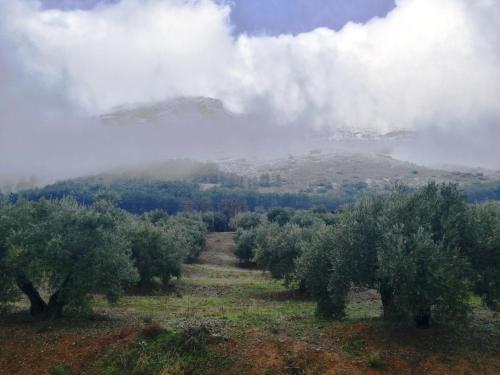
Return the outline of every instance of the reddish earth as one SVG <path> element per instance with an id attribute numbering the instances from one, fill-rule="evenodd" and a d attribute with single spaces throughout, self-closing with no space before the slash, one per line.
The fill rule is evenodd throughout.
<path id="1" fill-rule="evenodd" d="M 248 329 L 240 340 L 231 339 L 226 342 L 212 345 L 211 348 L 224 353 L 235 360 L 236 366 L 226 371 L 225 375 L 240 374 L 318 374 L 331 375 L 364 374 L 368 375 L 387 374 L 476 375 L 500 374 L 500 358 L 492 354 L 481 353 L 478 347 L 478 351 L 461 356 L 456 353 L 433 353 L 432 344 L 432 332 L 416 339 L 424 342 L 418 343 L 415 339 L 407 341 L 403 335 L 393 340 L 379 329 L 365 324 L 345 325 L 333 325 L 331 331 L 315 343 L 287 336 L 275 335 L 256 329 Z M 135 326 L 126 326 L 122 328 L 61 328 L 45 330 L 39 327 L 3 326 L 0 333 L 0 374 L 49 374 L 58 365 L 62 363 L 67 371 L 77 375 L 83 368 L 87 367 L 99 356 L 113 349 L 122 347 L 137 339 L 139 329 Z M 357 356 L 348 354 L 341 348 L 355 339 L 361 339 L 364 344 L 361 355 Z M 369 367 L 367 363 L 368 354 L 380 352 L 382 367 L 378 369 Z M 419 348 L 426 343 L 427 347 Z"/>
<path id="2" fill-rule="evenodd" d="M 451 334 L 434 329 L 420 330 L 398 326 L 386 326 L 379 322 L 372 325 L 363 323 L 353 324 L 332 323 L 328 328 L 300 335 L 282 332 L 274 334 L 261 329 L 236 330 L 227 341 L 211 344 L 210 348 L 230 358 L 233 365 L 221 374 L 228 375 L 242 374 L 291 375 L 311 374 L 326 375 L 489 375 L 500 374 L 500 346 L 497 325 L 486 332 L 467 330 L 468 334 Z M 64 319 L 57 323 L 34 322 L 26 316 L 10 316 L 9 321 L 0 321 L 0 375 L 50 375 L 55 367 L 62 364 L 68 373 L 79 374 L 83 368 L 99 367 L 98 358 L 112 351 L 123 349 L 138 339 L 138 335 L 153 337 L 161 331 L 161 327 L 151 324 L 144 329 L 132 312 L 99 321 Z M 219 253 L 205 252 L 202 256 L 201 262 L 226 266 L 236 263 L 232 257 L 232 234 L 220 234 L 209 238 L 206 245 L 219 249 Z M 368 358 L 378 352 L 378 368 L 369 367 Z M 485 320 L 480 326 L 496 324 Z M 207 295 L 210 290 L 202 290 Z"/>
<path id="3" fill-rule="evenodd" d="M 41 375 L 50 374 L 57 366 L 64 365 L 64 369 L 69 373 L 76 374 L 91 363 L 94 359 L 108 350 L 134 340 L 137 336 L 138 329 L 134 327 L 115 328 L 93 327 L 68 328 L 62 327 L 53 328 L 41 327 L 37 324 L 11 324 L 2 326 L 0 332 L 0 375 L 7 375 Z"/>
<path id="4" fill-rule="evenodd" d="M 477 347 L 477 351 L 464 353 L 444 351 L 434 355 L 433 340 L 433 332 L 418 338 L 421 342 L 417 344 L 412 340 L 406 341 L 405 334 L 393 340 L 386 331 L 366 324 L 342 325 L 333 325 L 331 332 L 320 339 L 312 342 L 291 337 L 273 335 L 254 329 L 246 331 L 245 339 L 237 341 L 232 340 L 222 344 L 214 345 L 213 349 L 226 353 L 239 365 L 237 374 L 264 374 L 285 375 L 302 374 L 335 375 L 373 375 L 382 374 L 401 375 L 405 374 L 426 375 L 491 375 L 500 373 L 500 357 L 492 352 L 484 353 Z M 364 343 L 362 351 L 359 355 L 352 355 L 346 352 L 345 346 L 354 340 L 360 340 Z M 380 361 L 378 367 L 370 367 L 367 358 L 372 353 L 379 353 Z M 224 374 L 230 375 L 236 373 L 233 367 Z"/>

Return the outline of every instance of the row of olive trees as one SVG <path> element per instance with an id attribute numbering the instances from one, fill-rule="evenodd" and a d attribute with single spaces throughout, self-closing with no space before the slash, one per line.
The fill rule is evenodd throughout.
<path id="1" fill-rule="evenodd" d="M 171 277 L 180 275 L 181 264 L 197 257 L 203 246 L 206 227 L 198 216 L 168 216 L 161 212 L 154 212 L 137 217 L 117 208 L 109 197 L 101 196 L 94 205 L 88 207 L 80 205 L 71 199 L 33 202 L 21 201 L 14 203 L 0 200 L 0 304 L 16 301 L 23 294 L 29 299 L 32 316 L 59 317 L 66 307 L 77 309 L 88 308 L 94 293 L 104 293 L 110 301 L 115 301 L 126 287 L 137 284 L 143 287 L 150 287 L 156 278 L 166 285 Z"/>
<path id="2" fill-rule="evenodd" d="M 342 318 L 345 313 L 347 295 L 352 286 L 378 289 L 381 297 L 385 319 L 414 320 L 419 327 L 426 327 L 434 320 L 461 322 L 469 315 L 471 294 L 479 295 L 489 308 L 498 309 L 500 299 L 500 205 L 496 203 L 474 206 L 468 205 L 456 186 L 430 184 L 414 192 L 399 186 L 390 197 L 367 198 L 354 205 L 345 208 L 333 217 L 325 217 L 318 214 L 300 212 L 294 214 L 289 211 L 287 220 L 272 220 L 285 215 L 274 212 L 262 217 L 246 214 L 236 219 L 238 225 L 236 254 L 243 261 L 253 261 L 262 269 L 269 270 L 272 276 L 290 282 L 295 281 L 307 289 L 317 304 L 317 313 L 325 317 Z"/>

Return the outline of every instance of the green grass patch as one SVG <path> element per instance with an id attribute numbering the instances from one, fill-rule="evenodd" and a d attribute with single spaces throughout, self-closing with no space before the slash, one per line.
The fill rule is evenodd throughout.
<path id="1" fill-rule="evenodd" d="M 349 342 L 343 345 L 342 346 L 342 350 L 354 356 L 361 356 L 364 350 L 364 346 L 365 346 L 364 340 L 358 337 L 355 337 Z"/>
<path id="2" fill-rule="evenodd" d="M 221 370 L 230 366 L 232 362 L 220 353 L 214 351 L 207 348 L 205 341 L 201 340 L 197 345 L 189 345 L 188 340 L 182 332 L 178 333 L 167 331 L 150 340 L 141 339 L 125 350 L 113 353 L 103 360 L 101 369 L 97 374 L 102 375 L 130 375 L 185 374 L 219 374 Z"/>

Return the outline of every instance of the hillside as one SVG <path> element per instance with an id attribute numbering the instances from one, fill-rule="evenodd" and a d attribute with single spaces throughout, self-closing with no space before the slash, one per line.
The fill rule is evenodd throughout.
<path id="1" fill-rule="evenodd" d="M 280 159 L 260 161 L 250 161 L 245 159 L 225 160 L 218 161 L 221 170 L 228 173 L 233 173 L 260 180 L 263 191 L 279 191 L 317 193 L 334 193 L 339 194 L 350 188 L 366 189 L 370 191 L 382 191 L 390 189 L 396 182 L 411 186 L 419 186 L 431 180 L 438 182 L 455 182 L 464 187 L 476 184 L 487 183 L 500 180 L 500 171 L 493 171 L 460 167 L 452 170 L 425 167 L 412 163 L 398 160 L 383 154 L 323 153 L 319 150 L 313 150 L 308 155 L 300 156 L 290 156 L 285 159 Z"/>
<path id="2" fill-rule="evenodd" d="M 333 210 L 346 203 L 350 203 L 366 195 L 390 192 L 397 183 L 415 187 L 423 185 L 430 181 L 457 183 L 466 194 L 471 202 L 500 199 L 500 172 L 481 169 L 468 169 L 452 170 L 427 168 L 379 154 L 324 154 L 319 151 L 314 151 L 307 155 L 278 159 L 253 160 L 224 158 L 210 162 L 198 162 L 187 159 L 174 159 L 169 161 L 111 170 L 100 175 L 63 181 L 40 188 L 20 191 L 19 195 L 35 201 L 41 198 L 58 199 L 68 195 L 85 204 L 91 203 L 95 194 L 101 191 L 109 191 L 117 195 L 120 207 L 134 213 L 141 213 L 156 209 L 161 209 L 171 213 L 193 210 L 198 211 L 220 211 L 230 218 L 237 212 L 269 209 L 273 207 L 288 207 L 296 209 L 321 208 Z"/>

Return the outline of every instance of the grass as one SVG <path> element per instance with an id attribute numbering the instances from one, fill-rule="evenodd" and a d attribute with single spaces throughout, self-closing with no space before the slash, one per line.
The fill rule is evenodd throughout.
<path id="1" fill-rule="evenodd" d="M 124 296 L 113 309 L 127 313 L 133 313 L 145 316 L 168 326 L 174 324 L 179 319 L 199 317 L 224 320 L 227 325 L 237 328 L 262 328 L 274 333 L 285 331 L 300 335 L 329 323 L 315 317 L 315 304 L 306 298 L 289 297 L 290 291 L 279 281 L 271 279 L 268 274 L 258 270 L 244 269 L 236 266 L 236 260 L 233 254 L 232 240 L 227 238 L 212 244 L 208 243 L 208 251 L 201 255 L 201 264 L 189 264 L 184 266 L 184 276 L 179 280 L 175 280 L 172 285 L 175 292 L 146 296 Z M 376 303 L 356 303 L 348 306 L 346 323 L 377 320 L 381 313 L 381 305 Z M 97 298 L 97 308 L 107 309 L 107 302 L 101 298 Z"/>
<path id="2" fill-rule="evenodd" d="M 150 295 L 127 295 L 111 308 L 103 297 L 96 296 L 96 313 L 132 317 L 149 325 L 152 335 L 143 335 L 129 344 L 113 349 L 98 360 L 97 370 L 88 374 L 108 375 L 163 374 L 216 374 L 232 368 L 234 358 L 240 358 L 240 347 L 231 355 L 225 356 L 223 351 L 209 345 L 202 345 L 194 350 L 184 350 L 180 330 L 186 322 L 201 321 L 221 328 L 225 333 L 216 337 L 229 337 L 233 344 L 259 348 L 264 342 L 270 347 L 281 352 L 289 369 L 317 365 L 316 350 L 340 352 L 348 363 L 355 360 L 371 368 L 391 368 L 391 357 L 385 354 L 396 350 L 403 344 L 415 349 L 417 353 L 426 352 L 430 341 L 436 346 L 431 350 L 443 351 L 449 341 L 453 356 L 458 352 L 459 340 L 439 336 L 440 342 L 434 341 L 433 330 L 417 333 L 414 328 L 398 328 L 387 326 L 381 318 L 382 306 L 376 298 L 357 297 L 356 302 L 347 305 L 345 321 L 335 323 L 315 317 L 315 304 L 300 294 L 292 293 L 281 282 L 273 280 L 265 273 L 256 270 L 239 268 L 232 253 L 232 241 L 228 235 L 218 234 L 208 238 L 208 250 L 201 254 L 200 263 L 185 265 L 182 279 L 173 281 L 171 290 L 156 292 Z M 471 305 L 475 312 L 474 323 L 482 346 L 494 351 L 494 339 L 500 337 L 498 317 L 483 307 L 479 299 L 471 298 Z M 305 352 L 291 353 L 293 345 L 283 344 L 289 340 L 299 346 L 312 345 L 313 355 L 308 358 L 308 362 L 299 362 Z M 472 353 L 478 338 L 465 333 L 462 337 L 465 353 Z M 54 369 L 53 374 L 64 375 L 64 367 Z M 384 347 L 384 364 L 380 358 L 380 349 Z M 271 374 L 276 364 L 269 363 Z M 167 327 L 167 331 L 159 330 L 158 326 Z M 376 337 L 384 329 L 384 337 Z M 492 334 L 493 339 L 482 340 Z"/>
<path id="3" fill-rule="evenodd" d="M 201 257 L 202 264 L 190 264 L 184 266 L 184 277 L 172 283 L 176 293 L 170 293 L 147 296 L 124 296 L 113 309 L 120 311 L 146 316 L 168 326 L 174 324 L 179 319 L 198 317 L 224 320 L 227 325 L 240 328 L 258 327 L 275 331 L 293 327 L 297 330 L 319 323 L 314 316 L 315 305 L 312 301 L 300 299 L 287 299 L 288 290 L 282 282 L 273 280 L 266 274 L 260 271 L 238 268 L 232 250 L 233 243 L 231 239 L 215 243 L 212 246 L 223 249 L 216 252 L 204 253 Z M 97 307 L 104 310 L 108 308 L 105 300 L 97 297 Z"/>
<path id="4" fill-rule="evenodd" d="M 221 290 L 209 288 L 218 287 L 226 281 L 217 280 L 213 283 L 209 279 L 188 280 L 181 281 L 177 287 L 183 289 L 186 285 L 209 286 L 208 290 L 194 290 L 179 297 L 175 295 L 143 296 L 125 296 L 114 306 L 114 310 L 139 314 L 167 325 L 181 318 L 205 317 L 222 319 L 235 326 L 244 328 L 253 326 L 267 328 L 292 322 L 308 320 L 315 322 L 314 314 L 315 306 L 311 301 L 278 300 L 274 299 L 273 292 L 278 294 L 287 291 L 280 283 L 258 280 L 254 281 L 246 280 L 243 285 L 237 283 Z M 107 303 L 103 298 L 97 298 L 97 307 L 107 309 Z"/>
<path id="5" fill-rule="evenodd" d="M 365 343 L 363 339 L 359 337 L 354 337 L 350 339 L 348 343 L 344 344 L 341 348 L 346 352 L 353 356 L 357 356 L 357 357 L 361 356 L 363 352 L 365 347 Z"/>
<path id="6" fill-rule="evenodd" d="M 124 375 L 183 374 L 218 374 L 221 370 L 231 365 L 231 361 L 219 353 L 208 349 L 204 340 L 194 347 L 188 347 L 184 344 L 188 341 L 182 332 L 166 331 L 151 339 L 143 338 L 124 350 L 117 351 L 102 359 L 103 363 L 98 375 Z"/>
<path id="7" fill-rule="evenodd" d="M 51 373 L 51 375 L 68 375 L 68 373 L 65 368 L 65 367 L 61 365 L 57 365 L 53 370 Z"/>
<path id="8" fill-rule="evenodd" d="M 380 356 L 380 352 L 376 351 L 378 352 L 374 352 L 368 355 L 367 359 L 367 363 L 368 367 L 378 369 L 383 368 L 383 362 Z"/>

